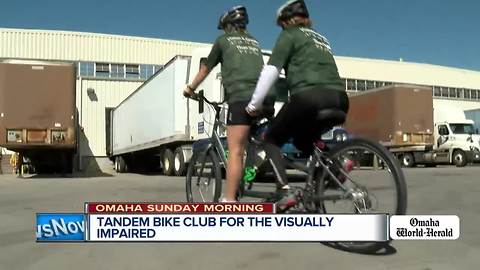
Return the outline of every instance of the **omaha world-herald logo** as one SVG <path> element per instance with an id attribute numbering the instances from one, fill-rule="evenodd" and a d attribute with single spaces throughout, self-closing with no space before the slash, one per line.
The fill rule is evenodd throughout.
<path id="1" fill-rule="evenodd" d="M 84 214 L 37 214 L 36 221 L 37 221 L 36 232 L 36 237 L 37 241 L 85 241 L 85 221 Z"/>

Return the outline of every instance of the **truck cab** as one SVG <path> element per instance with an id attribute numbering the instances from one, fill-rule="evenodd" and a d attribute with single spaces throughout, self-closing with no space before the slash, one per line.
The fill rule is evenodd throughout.
<path id="1" fill-rule="evenodd" d="M 475 130 L 473 121 L 466 118 L 463 111 L 454 107 L 436 107 L 434 110 L 434 117 L 435 121 L 434 128 L 434 143 L 433 148 L 436 153 L 436 157 L 437 161 L 442 162 L 452 163 L 458 166 L 463 166 L 470 162 L 476 162 L 480 161 L 480 139 Z"/>

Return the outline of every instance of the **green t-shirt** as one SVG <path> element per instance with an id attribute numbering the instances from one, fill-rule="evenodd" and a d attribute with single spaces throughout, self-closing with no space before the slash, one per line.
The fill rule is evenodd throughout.
<path id="1" fill-rule="evenodd" d="M 269 60 L 268 64 L 275 66 L 279 69 L 285 69 L 288 85 L 291 90 L 292 95 L 296 94 L 313 86 L 318 86 L 322 88 L 338 90 L 345 90 L 344 82 L 339 76 L 336 64 L 332 54 L 330 45 L 327 39 L 313 30 L 306 27 L 292 26 L 284 29 L 281 33 L 276 43 Z"/>
<path id="2" fill-rule="evenodd" d="M 219 63 L 221 63 L 222 82 L 225 90 L 225 100 L 230 103 L 237 101 L 249 101 L 254 91 L 255 87 L 257 81 L 264 63 L 263 62 L 262 53 L 258 41 L 247 33 L 238 31 L 238 32 L 225 33 L 217 38 L 206 61 L 207 68 L 211 70 Z"/>

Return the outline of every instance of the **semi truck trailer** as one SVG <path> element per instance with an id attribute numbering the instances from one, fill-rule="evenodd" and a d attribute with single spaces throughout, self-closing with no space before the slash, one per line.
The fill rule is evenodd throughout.
<path id="1" fill-rule="evenodd" d="M 72 172 L 74 155 L 78 146 L 75 98 L 75 66 L 71 63 L 6 59 L 0 61 L 0 147 L 19 153 L 20 161 L 27 160 L 36 172 L 58 172 L 67 173 Z"/>
<path id="2" fill-rule="evenodd" d="M 353 136 L 363 136 L 378 141 L 389 149 L 400 161 L 403 166 L 412 167 L 418 164 L 423 164 L 427 166 L 434 166 L 438 164 L 454 164 L 458 166 L 464 166 L 468 163 L 480 160 L 480 144 L 478 136 L 474 134 L 473 121 L 466 119 L 465 115 L 461 109 L 453 107 L 439 106 L 433 106 L 432 88 L 428 87 L 409 85 L 394 84 L 389 86 L 356 94 L 350 95 L 350 109 L 345 126 L 346 130 Z"/>
<path id="3" fill-rule="evenodd" d="M 107 155 L 114 161 L 115 171 L 120 172 L 126 172 L 130 170 L 161 168 L 166 175 L 185 175 L 187 164 L 192 154 L 192 142 L 206 137 L 212 126 L 214 113 L 207 108 L 205 113 L 199 115 L 197 102 L 183 97 L 182 92 L 185 86 L 199 69 L 201 61 L 205 60 L 209 52 L 209 48 L 195 49 L 191 56 L 176 56 L 116 107 L 111 112 L 110 144 Z M 204 90 L 205 96 L 211 100 L 223 101 L 220 71 L 218 65 L 198 88 Z"/>

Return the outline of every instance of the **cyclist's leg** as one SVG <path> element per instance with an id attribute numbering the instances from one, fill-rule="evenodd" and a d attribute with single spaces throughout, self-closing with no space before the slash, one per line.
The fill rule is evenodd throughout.
<path id="1" fill-rule="evenodd" d="M 243 163 L 244 153 L 250 129 L 252 118 L 246 113 L 245 108 L 248 102 L 237 102 L 229 104 L 229 108 L 227 124 L 227 140 L 229 152 L 226 176 L 226 188 L 223 199 L 227 201 L 235 201 L 238 187 L 243 174 Z"/>
<path id="2" fill-rule="evenodd" d="M 277 211 L 282 212 L 291 207 L 297 205 L 299 199 L 295 191 L 290 189 L 287 178 L 285 161 L 279 147 L 288 141 L 288 139 L 292 137 L 294 130 L 297 130 L 297 112 L 303 113 L 305 109 L 295 103 L 289 103 L 285 104 L 277 115 L 271 122 L 265 136 L 266 145 L 265 148 L 273 167 L 276 174 L 277 184 L 277 191 L 276 195 L 273 199 L 276 203 Z"/>
<path id="3" fill-rule="evenodd" d="M 297 125 L 295 113 L 303 109 L 297 107 L 295 103 L 290 102 L 285 104 L 274 119 L 270 123 L 265 135 L 265 150 L 274 170 L 277 182 L 277 188 L 281 189 L 289 186 L 286 171 L 286 166 L 280 147 L 288 141 L 293 135 L 293 131 L 297 129 Z"/>
<path id="4" fill-rule="evenodd" d="M 233 201 L 236 199 L 236 195 L 240 180 L 243 174 L 243 160 L 245 147 L 250 129 L 250 125 L 227 125 L 227 138 L 229 154 L 228 155 L 228 164 L 226 170 L 226 188 L 224 198 L 229 201 Z"/>
<path id="5" fill-rule="evenodd" d="M 286 165 L 279 147 L 273 144 L 266 142 L 263 147 L 266 153 L 268 161 L 269 161 L 273 169 L 275 176 L 277 187 L 277 189 L 287 189 L 289 188 L 288 184 L 288 180 L 286 172 Z"/>

